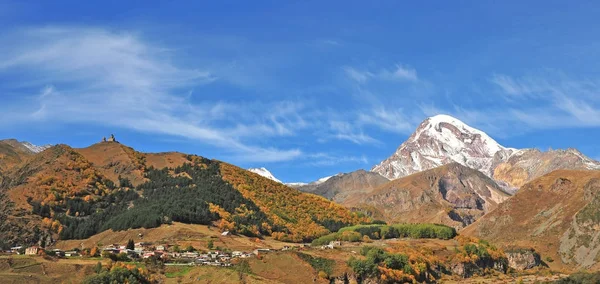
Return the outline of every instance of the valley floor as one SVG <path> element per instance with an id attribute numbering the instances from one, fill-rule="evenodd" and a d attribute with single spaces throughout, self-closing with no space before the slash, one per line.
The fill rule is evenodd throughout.
<path id="1" fill-rule="evenodd" d="M 250 274 L 240 274 L 235 267 L 190 266 L 182 265 L 167 265 L 157 277 L 164 283 L 329 283 L 329 280 L 319 276 L 319 271 L 298 254 L 309 255 L 318 259 L 330 259 L 329 272 L 333 278 L 353 273 L 346 263 L 349 258 L 358 256 L 362 247 L 367 245 L 377 247 L 400 246 L 411 247 L 429 251 L 441 259 L 452 255 L 460 245 L 456 240 L 422 239 L 404 239 L 378 240 L 367 243 L 345 243 L 334 249 L 324 249 L 277 241 L 270 238 L 260 239 L 231 235 L 223 236 L 216 227 L 176 223 L 151 229 L 133 229 L 117 232 L 107 231 L 84 240 L 71 240 L 58 242 L 55 247 L 64 250 L 78 248 L 102 247 L 109 244 L 125 244 L 130 238 L 136 242 L 151 242 L 157 244 L 176 244 L 183 248 L 190 245 L 199 250 L 208 250 L 209 242 L 213 243 L 214 247 L 225 248 L 229 250 L 250 251 L 260 248 L 268 248 L 274 250 L 248 259 Z M 51 260 L 39 256 L 5 255 L 0 257 L 0 283 L 80 283 L 86 276 L 95 274 L 94 267 L 98 262 L 107 263 L 109 259 L 77 257 Z M 534 275 L 512 275 L 499 273 L 494 276 L 478 277 L 467 279 L 445 276 L 438 282 L 445 283 L 531 283 L 554 281 L 567 275 L 552 273 L 548 270 L 543 270 Z M 280 251 L 286 246 L 293 247 L 288 251 Z M 145 266 L 141 262 L 134 265 Z"/>

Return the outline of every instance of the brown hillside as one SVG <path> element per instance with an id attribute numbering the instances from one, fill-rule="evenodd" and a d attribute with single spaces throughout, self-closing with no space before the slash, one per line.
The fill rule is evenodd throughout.
<path id="1" fill-rule="evenodd" d="M 27 159 L 7 172 L 0 192 L 0 198 L 4 204 L 1 213 L 6 219 L 0 230 L 5 241 L 10 241 L 17 239 L 27 242 L 36 242 L 41 238 L 45 238 L 46 233 L 40 232 L 52 232 L 52 238 L 56 238 L 56 234 L 60 229 L 60 224 L 54 224 L 48 219 L 44 221 L 43 217 L 33 214 L 30 200 L 51 206 L 61 204 L 66 197 L 102 195 L 109 191 L 105 183 L 106 178 L 92 166 L 90 162 L 72 148 L 66 145 L 57 145 Z"/>
<path id="2" fill-rule="evenodd" d="M 8 139 L 4 140 L 0 140 L 0 172 L 6 171 L 11 168 L 19 164 L 29 157 L 35 154 L 21 144 L 15 139 Z M 0 180 L 1 183 L 1 177 Z"/>
<path id="3" fill-rule="evenodd" d="M 558 170 L 534 180 L 522 187 L 517 194 L 503 203 L 494 210 L 464 230 L 462 233 L 479 237 L 507 246 L 513 246 L 532 247 L 541 253 L 547 264 L 554 268 L 568 267 L 573 268 L 599 268 L 600 252 L 600 175 L 600 171 Z"/>
<path id="4" fill-rule="evenodd" d="M 138 185 L 144 181 L 143 174 L 144 169 L 151 166 L 159 169 L 167 167 L 173 168 L 181 165 L 187 162 L 184 154 L 174 152 L 164 153 L 145 153 L 137 152 L 132 148 L 116 142 L 101 142 L 86 148 L 74 149 L 93 164 L 95 169 L 117 184 L 119 176 L 129 179 L 133 185 Z"/>
<path id="5" fill-rule="evenodd" d="M 247 233 L 271 235 L 280 240 L 308 241 L 344 226 L 357 224 L 368 220 L 324 198 L 311 194 L 303 193 L 232 165 L 195 156 L 178 153 L 162 153 L 152 154 L 142 153 L 116 142 L 102 142 L 83 149 L 74 149 L 66 145 L 57 145 L 29 158 L 2 174 L 0 190 L 0 245 L 51 243 L 61 237 L 67 238 L 86 237 L 107 229 L 105 225 L 111 219 L 110 228 L 152 227 L 171 220 L 204 224 L 215 221 L 220 229 L 234 231 L 239 230 Z M 135 186 L 148 182 L 144 188 L 134 188 L 130 185 L 120 186 L 119 177 L 129 179 Z M 188 164 L 176 173 L 174 167 Z M 151 190 L 151 194 L 145 195 L 146 190 Z M 232 204 L 238 204 L 236 208 L 230 208 Z"/>
<path id="6" fill-rule="evenodd" d="M 359 208 L 371 212 L 376 217 L 381 217 L 390 222 L 424 222 L 445 224 L 460 229 L 497 207 L 499 203 L 510 196 L 502 191 L 495 182 L 480 172 L 456 163 L 446 165 L 388 182 L 369 194 L 354 197 L 343 202 L 346 206 Z"/>

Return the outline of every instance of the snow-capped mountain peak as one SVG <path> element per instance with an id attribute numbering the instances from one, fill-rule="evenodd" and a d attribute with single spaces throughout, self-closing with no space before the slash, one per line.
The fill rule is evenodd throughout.
<path id="1" fill-rule="evenodd" d="M 270 171 L 263 167 L 259 168 L 251 168 L 247 170 L 250 171 L 277 182 L 282 183 L 282 182 L 273 175 Z"/>
<path id="2" fill-rule="evenodd" d="M 498 143 L 484 132 L 468 125 L 456 118 L 446 115 L 436 115 L 424 121 L 411 138 L 417 141 L 424 132 L 431 137 L 434 137 L 442 141 L 444 141 L 454 148 L 458 148 L 467 144 L 472 144 L 474 136 L 479 136 L 483 146 L 488 155 L 492 155 L 505 148 Z M 447 126 L 453 126 L 459 133 L 450 127 Z"/>
<path id="3" fill-rule="evenodd" d="M 333 177 L 344 175 L 341 173 L 339 173 L 331 176 L 327 176 L 319 179 L 311 183 L 311 184 L 315 184 L 316 185 L 321 184 L 327 181 Z"/>
<path id="4" fill-rule="evenodd" d="M 436 115 L 423 121 L 407 141 L 402 144 L 392 156 L 373 168 L 372 170 L 390 179 L 394 179 L 453 162 L 457 162 L 461 164 L 482 171 L 490 176 L 494 155 L 500 151 L 506 151 L 513 152 L 514 149 L 507 149 L 499 144 L 485 133 L 468 125 L 456 118 L 446 115 Z"/>
<path id="5" fill-rule="evenodd" d="M 35 153 L 39 153 L 51 147 L 51 145 L 45 145 L 41 146 L 35 145 L 29 142 L 23 141 L 25 142 L 20 142 L 21 144 L 29 150 Z"/>

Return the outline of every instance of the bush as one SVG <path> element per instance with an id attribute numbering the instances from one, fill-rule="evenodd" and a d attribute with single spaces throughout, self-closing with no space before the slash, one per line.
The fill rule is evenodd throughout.
<path id="1" fill-rule="evenodd" d="M 90 276 L 83 280 L 83 283 L 89 284 L 112 283 L 151 283 L 148 275 L 139 269 L 134 267 L 128 267 L 120 263 L 114 266 L 108 271 L 102 271 L 98 274 Z"/>
<path id="2" fill-rule="evenodd" d="M 297 253 L 297 256 L 303 260 L 304 261 L 308 263 L 317 271 L 324 272 L 326 277 L 321 277 L 323 278 L 327 278 L 333 273 L 333 269 L 335 264 L 335 261 L 333 260 L 320 257 L 317 257 L 302 253 Z"/>
<path id="3" fill-rule="evenodd" d="M 546 261 L 552 263 L 554 260 L 552 257 L 548 256 L 545 258 Z"/>
<path id="4" fill-rule="evenodd" d="M 444 225 L 432 224 L 403 224 L 387 225 L 371 224 L 369 225 L 361 225 L 346 227 L 341 229 L 336 233 L 329 234 L 316 239 L 312 243 L 313 246 L 317 246 L 329 244 L 332 241 L 343 241 L 356 242 L 363 241 L 368 242 L 373 239 L 382 239 L 403 238 L 407 237 L 412 238 L 429 238 L 450 239 L 456 236 L 456 229 Z"/>
<path id="5" fill-rule="evenodd" d="M 377 264 L 369 260 L 362 260 L 352 257 L 347 263 L 348 265 L 354 272 L 356 274 L 363 279 L 366 278 L 370 277 L 374 277 L 378 275 L 378 268 Z"/>
<path id="6" fill-rule="evenodd" d="M 416 281 L 423 281 L 428 282 L 437 277 L 436 271 L 431 270 L 432 264 L 426 260 L 422 259 L 414 259 L 412 264 L 407 254 L 399 254 L 387 252 L 380 248 L 372 246 L 366 246 L 361 248 L 361 255 L 365 256 L 364 261 L 353 257 L 346 263 L 362 281 L 368 278 L 373 278 L 388 279 L 382 283 L 408 283 Z"/>

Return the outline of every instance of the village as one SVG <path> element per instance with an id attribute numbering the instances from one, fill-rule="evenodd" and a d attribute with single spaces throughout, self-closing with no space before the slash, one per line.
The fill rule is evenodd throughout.
<path id="1" fill-rule="evenodd" d="M 39 246 L 33 246 L 25 248 L 22 246 L 13 247 L 3 252 L 5 254 L 28 255 L 33 256 L 42 255 L 60 258 L 93 257 L 99 257 L 109 259 L 116 261 L 128 261 L 137 262 L 149 260 L 154 260 L 159 261 L 167 265 L 190 265 L 217 266 L 228 267 L 233 265 L 238 260 L 259 257 L 262 255 L 279 251 L 298 250 L 303 250 L 308 248 L 311 244 L 302 244 L 295 246 L 284 246 L 280 249 L 266 248 L 257 248 L 251 251 L 235 251 L 225 248 L 217 248 L 206 251 L 201 251 L 189 246 L 182 249 L 177 245 L 147 242 L 140 242 L 134 243 L 130 239 L 127 244 L 112 244 L 91 249 L 87 248 L 81 249 L 63 250 L 59 249 L 43 248 Z M 323 249 L 332 249 L 336 247 L 341 246 L 341 242 L 336 241 L 318 248 Z M 212 246 L 211 242 L 208 247 Z"/>

